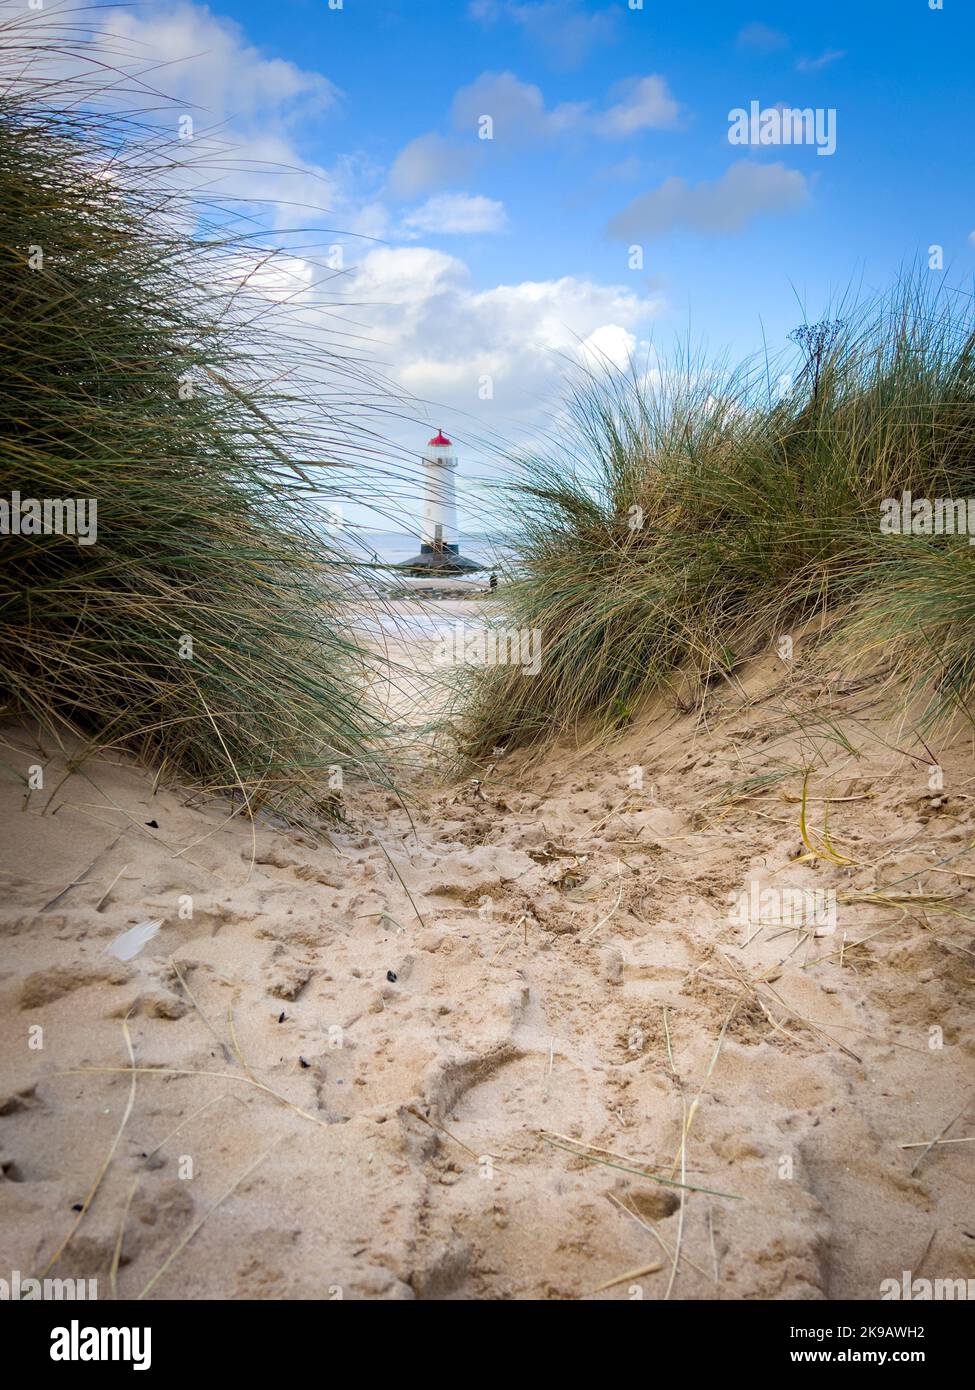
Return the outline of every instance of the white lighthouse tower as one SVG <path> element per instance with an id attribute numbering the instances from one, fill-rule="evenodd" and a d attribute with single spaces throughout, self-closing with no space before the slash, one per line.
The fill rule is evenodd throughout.
<path id="1" fill-rule="evenodd" d="M 421 551 L 442 552 L 450 547 L 456 554 L 458 550 L 455 491 L 455 475 L 458 462 L 452 442 L 439 430 L 430 441 L 423 456 L 424 494 L 421 531 Z"/>
<path id="2" fill-rule="evenodd" d="M 455 478 L 458 462 L 452 441 L 440 430 L 429 442 L 422 458 L 424 490 L 420 533 L 421 547 L 419 556 L 397 567 L 421 574 L 454 574 L 479 568 L 476 564 L 460 555 L 456 513 Z"/>

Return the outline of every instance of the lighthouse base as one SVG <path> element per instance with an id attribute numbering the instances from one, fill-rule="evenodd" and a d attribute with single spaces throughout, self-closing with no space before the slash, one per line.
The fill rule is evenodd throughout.
<path id="1" fill-rule="evenodd" d="M 442 575 L 455 575 L 480 570 L 482 566 L 460 555 L 458 545 L 444 544 L 437 546 L 424 543 L 421 547 L 420 554 L 409 560 L 398 563 L 394 568 L 399 571 L 419 576 Z"/>

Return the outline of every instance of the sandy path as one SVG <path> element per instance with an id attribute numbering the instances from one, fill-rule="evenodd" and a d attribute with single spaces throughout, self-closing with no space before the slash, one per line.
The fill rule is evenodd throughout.
<path id="1" fill-rule="evenodd" d="M 122 1233 L 119 1293 L 137 1295 L 205 1217 L 149 1294 L 162 1297 L 572 1298 L 603 1297 L 694 1298 L 875 1298 L 887 1276 L 975 1277 L 971 1144 L 901 1149 L 908 1142 L 975 1134 L 972 923 L 928 905 L 900 911 L 849 897 L 925 870 L 895 890 L 957 895 L 951 908 L 971 913 L 972 819 L 975 766 L 969 740 L 939 749 L 946 789 L 932 793 L 926 766 L 894 750 L 871 688 L 831 688 L 832 711 L 858 756 L 827 733 L 796 735 L 803 667 L 784 683 L 769 664 L 750 673 L 748 707 L 728 691 L 713 695 L 705 728 L 693 717 L 660 716 L 604 752 L 554 756 L 531 772 L 504 757 L 484 783 L 420 796 L 413 824 L 392 799 L 377 794 L 359 807 L 361 828 L 322 840 L 266 825 L 251 827 L 182 793 L 160 790 L 123 759 L 98 758 L 62 782 L 64 761 L 49 748 L 44 790 L 24 802 L 13 780 L 2 783 L 4 892 L 0 928 L 0 1271 L 40 1272 L 68 1233 L 121 1124 L 131 1090 L 123 1023 L 127 1016 L 137 1066 L 171 1070 L 135 1076 L 135 1100 L 105 1179 L 55 1269 L 95 1279 L 107 1298 L 112 1254 Z M 729 903 L 750 884 L 838 890 L 838 933 L 821 936 L 729 921 Z M 845 865 L 798 860 L 800 764 L 817 754 L 810 797 L 829 797 L 829 838 Z M 164 918 L 162 932 L 128 965 L 104 955 L 115 935 L 144 918 Z M 24 730 L 6 730 L 6 760 L 17 767 L 38 760 Z M 416 911 L 376 839 L 377 832 L 412 894 Z M 808 803 L 814 834 L 827 802 Z"/>

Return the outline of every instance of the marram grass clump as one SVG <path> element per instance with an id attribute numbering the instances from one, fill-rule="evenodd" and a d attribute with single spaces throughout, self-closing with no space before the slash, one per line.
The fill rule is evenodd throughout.
<path id="1" fill-rule="evenodd" d="M 78 111 L 67 97 L 62 110 L 0 96 L 0 497 L 7 535 L 0 536 L 0 693 L 7 714 L 36 719 L 50 733 L 81 731 L 91 746 L 122 745 L 169 777 L 296 815 L 334 808 L 336 771 L 383 773 L 381 731 L 363 705 L 369 662 L 347 623 L 350 588 L 361 604 L 361 581 L 313 517 L 324 474 L 306 461 L 335 457 L 319 440 L 340 438 L 344 429 L 329 405 L 307 398 L 286 341 L 267 327 L 274 307 L 243 284 L 244 269 L 267 255 L 236 244 L 224 223 L 203 231 L 199 209 L 168 182 L 158 143 L 150 138 L 140 164 L 139 131 Z M 58 533 L 50 503 L 72 499 L 96 508 L 97 538 Z M 48 528 L 37 533 L 31 521 L 32 504 L 48 502 Z M 359 369 L 335 357 L 334 370 L 355 383 Z"/>
<path id="2" fill-rule="evenodd" d="M 877 644 L 912 683 L 933 676 L 931 716 L 966 704 L 975 676 L 970 619 L 975 607 L 975 552 L 962 536 L 881 535 L 881 503 L 888 498 L 975 498 L 975 340 L 970 302 L 908 281 L 878 307 L 807 328 L 795 336 L 801 355 L 787 393 L 776 390 L 783 368 L 755 362 L 731 373 L 688 360 L 650 374 L 588 378 L 569 402 L 567 426 L 548 455 L 527 459 L 510 491 L 509 578 L 495 617 L 500 627 L 541 633 L 541 672 L 529 680 L 518 667 L 502 666 L 460 676 L 465 746 L 477 760 L 499 745 L 514 747 L 562 736 L 605 734 L 625 725 L 644 696 L 677 681 L 701 689 L 779 635 L 818 614 L 835 620 L 848 651 L 876 654 Z"/>

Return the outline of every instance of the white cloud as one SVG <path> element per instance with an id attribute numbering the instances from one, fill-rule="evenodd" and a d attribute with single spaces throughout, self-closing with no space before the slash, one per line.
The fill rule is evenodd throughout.
<path id="1" fill-rule="evenodd" d="M 175 3 L 154 3 L 134 11 L 108 8 L 94 11 L 91 46 L 78 51 L 89 59 L 87 78 L 95 105 L 145 112 L 148 120 L 162 132 L 171 125 L 173 144 L 160 150 L 160 158 L 172 159 L 171 179 L 187 189 L 199 188 L 206 199 L 269 204 L 271 219 L 277 229 L 308 225 L 312 213 L 339 214 L 347 231 L 357 230 L 359 199 L 353 191 L 360 174 L 353 160 L 340 160 L 331 170 L 302 155 L 303 128 L 335 108 L 342 98 L 338 87 L 325 75 L 261 53 L 234 21 L 213 15 L 206 7 L 179 0 Z M 179 122 L 190 117 L 192 138 L 180 139 Z M 377 221 L 371 211 L 368 225 Z"/>
<path id="2" fill-rule="evenodd" d="M 814 59 L 803 58 L 798 61 L 796 66 L 799 71 L 808 72 L 818 71 L 845 57 L 847 53 L 843 50 L 828 49 Z"/>
<path id="3" fill-rule="evenodd" d="M 220 270 L 223 278 L 213 287 L 227 294 L 233 294 L 245 287 L 277 303 L 304 301 L 323 273 L 305 258 L 280 251 L 268 258 L 255 258 L 254 252 L 234 251 L 211 264 L 211 271 Z"/>
<path id="4" fill-rule="evenodd" d="M 458 90 L 453 100 L 451 117 L 454 128 L 477 139 L 479 119 L 486 114 L 492 118 L 494 139 L 512 145 L 548 139 L 580 125 L 587 110 L 587 103 L 563 103 L 551 109 L 546 108 L 542 91 L 535 85 L 523 82 L 510 72 L 484 72 L 472 83 Z"/>
<path id="5" fill-rule="evenodd" d="M 559 395 L 561 379 L 568 363 L 621 362 L 662 307 L 661 301 L 624 286 L 599 284 L 572 276 L 476 289 L 464 261 L 439 251 L 418 247 L 374 250 L 351 272 L 347 289 L 350 302 L 368 307 L 356 312 L 396 380 L 408 390 L 460 414 L 476 415 L 499 426 L 505 417 L 541 418 Z M 479 381 L 485 374 L 494 380 L 494 400 L 482 403 L 478 397 Z"/>
<path id="6" fill-rule="evenodd" d="M 658 129 L 672 127 L 677 121 L 680 107 L 669 92 L 665 79 L 658 75 L 650 75 L 640 79 L 633 79 L 617 90 L 621 99 L 596 120 L 595 127 L 598 133 L 611 137 L 624 137 L 645 129 Z"/>
<path id="7" fill-rule="evenodd" d="M 506 20 L 518 25 L 530 41 L 543 49 L 557 66 L 570 69 L 579 66 L 597 46 L 614 41 L 618 34 L 618 11 L 607 8 L 594 11 L 585 10 L 577 0 L 470 0 L 469 15 L 487 25 Z"/>
<path id="8" fill-rule="evenodd" d="M 477 147 L 454 144 L 433 132 L 412 140 L 400 151 L 391 168 L 389 178 L 390 189 L 396 197 L 410 198 L 431 189 L 466 180 L 472 170 L 477 154 Z"/>
<path id="9" fill-rule="evenodd" d="M 340 91 L 324 74 L 303 70 L 287 60 L 265 57 L 247 39 L 241 27 L 233 20 L 217 17 L 204 7 L 184 2 L 165 7 L 149 7 L 137 13 L 113 10 L 103 22 L 103 42 L 117 37 L 134 56 L 142 54 L 153 87 L 190 103 L 216 123 L 230 116 L 237 122 L 261 121 L 280 125 L 334 106 Z"/>
<path id="10" fill-rule="evenodd" d="M 433 197 L 404 217 L 403 226 L 405 234 L 414 236 L 423 234 L 456 235 L 499 232 L 505 229 L 507 219 L 503 203 L 483 196 L 472 196 L 464 194 L 442 194 Z"/>
<path id="11" fill-rule="evenodd" d="M 597 329 L 585 339 L 581 346 L 580 355 L 585 365 L 594 371 L 609 368 L 617 370 L 624 370 L 632 359 L 637 346 L 637 337 L 631 332 L 618 324 L 606 324 Z"/>
<path id="12" fill-rule="evenodd" d="M 681 109 L 659 74 L 631 78 L 612 89 L 610 103 L 602 112 L 587 101 L 561 103 L 548 108 L 541 88 L 518 78 L 513 72 L 485 72 L 455 93 L 451 107 L 450 122 L 460 138 L 452 140 L 431 132 L 412 140 L 398 154 L 390 171 L 389 190 L 395 198 L 410 199 L 427 192 L 466 182 L 493 142 L 509 151 L 549 142 L 570 134 L 597 136 L 607 139 L 625 139 L 648 129 L 670 128 L 676 124 Z M 481 137 L 483 117 L 491 117 L 491 142 Z"/>
<path id="13" fill-rule="evenodd" d="M 682 177 L 670 177 L 655 189 L 638 197 L 612 219 L 605 230 L 610 237 L 626 240 L 663 235 L 679 227 L 687 227 L 699 232 L 717 234 L 738 232 L 760 215 L 793 211 L 808 199 L 808 183 L 800 172 L 789 170 L 782 163 L 766 164 L 741 161 L 734 164 L 717 180 L 690 185 Z"/>
<path id="14" fill-rule="evenodd" d="M 767 53 L 777 51 L 789 46 L 789 39 L 787 35 L 761 22 L 747 24 L 738 34 L 736 40 L 736 46 L 741 49 Z"/>
<path id="15" fill-rule="evenodd" d="M 611 95 L 617 99 L 604 111 L 595 111 L 590 102 L 564 102 L 548 109 L 540 87 L 522 81 L 510 71 L 500 73 L 484 72 L 472 83 L 458 90 L 453 101 L 451 116 L 454 128 L 476 138 L 480 119 L 487 114 L 493 121 L 493 139 L 512 147 L 555 139 L 570 132 L 588 133 L 611 139 L 627 137 L 645 129 L 670 127 L 676 123 L 679 108 L 663 77 L 656 74 L 630 79 L 614 88 Z"/>

